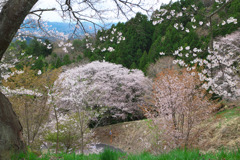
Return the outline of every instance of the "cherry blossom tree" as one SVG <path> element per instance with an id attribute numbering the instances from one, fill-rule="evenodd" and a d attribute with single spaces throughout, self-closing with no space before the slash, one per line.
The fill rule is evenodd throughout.
<path id="1" fill-rule="evenodd" d="M 46 125 L 46 129 L 48 132 L 44 139 L 48 142 L 50 142 L 49 141 L 54 143 L 56 151 L 57 154 L 60 149 L 63 150 L 65 146 L 66 147 L 66 151 L 67 153 L 69 149 L 73 149 L 75 150 L 77 148 L 72 141 L 79 143 L 78 146 L 80 146 L 82 155 L 84 153 L 84 149 L 87 144 L 87 143 L 83 141 L 89 140 L 89 138 L 92 138 L 93 133 L 88 127 L 88 122 L 90 117 L 91 111 L 87 112 L 84 107 L 80 108 L 76 108 L 76 106 L 74 106 L 77 112 L 77 114 L 73 115 L 74 113 L 75 112 L 69 113 L 69 109 L 61 108 L 56 104 L 61 98 L 58 94 L 54 93 L 54 89 L 53 86 L 48 86 L 48 102 L 47 102 L 51 108 L 50 116 L 48 125 Z M 76 132 L 72 132 L 72 130 L 76 130 Z M 55 88 L 59 88 L 56 85 L 55 86 Z M 90 133 L 90 137 L 88 133 Z M 66 136 L 67 133 L 67 138 Z M 80 141 L 78 140 L 81 139 Z"/>
<path id="2" fill-rule="evenodd" d="M 194 141 L 192 140 L 197 140 L 196 136 L 193 131 L 195 129 L 196 125 L 202 122 L 202 120 L 206 119 L 208 115 L 211 111 L 211 106 L 212 104 L 209 100 L 210 96 L 206 96 L 206 91 L 199 86 L 201 83 L 195 71 L 191 73 L 185 69 L 180 71 L 170 69 L 166 69 L 158 74 L 154 81 L 153 88 L 153 95 L 151 101 L 153 106 L 147 106 L 143 107 L 146 113 L 147 117 L 151 118 L 154 124 L 157 128 L 159 133 L 159 138 L 157 143 L 161 148 L 160 152 L 164 152 L 166 150 L 183 147 L 188 147 Z"/>
<path id="3" fill-rule="evenodd" d="M 58 80 L 55 83 L 55 94 L 58 95 L 59 99 L 56 103 L 60 108 L 71 110 L 77 108 L 85 107 L 86 108 L 90 108 L 94 110 L 98 110 L 107 106 L 107 110 L 103 113 L 105 116 L 109 115 L 107 119 L 111 119 L 121 121 L 139 119 L 143 118 L 143 115 L 140 110 L 138 106 L 144 103 L 143 97 L 149 92 L 151 81 L 146 78 L 143 73 L 139 70 L 130 70 L 119 65 L 114 64 L 106 62 L 95 61 L 85 65 L 72 68 L 67 70 L 60 75 Z M 99 115 L 96 115 L 93 120 L 99 118 Z M 107 124 L 111 122 L 101 122 Z"/>
<path id="4" fill-rule="evenodd" d="M 210 91 L 210 93 L 215 93 L 220 96 L 226 99 L 231 100 L 235 100 L 239 98 L 240 94 L 239 95 L 240 90 L 239 85 L 239 77 L 237 73 L 238 72 L 240 48 L 239 43 L 240 42 L 239 37 L 240 32 L 236 31 L 231 34 L 227 35 L 224 37 L 219 37 L 213 42 L 214 51 L 208 50 L 209 54 L 205 59 L 198 58 L 197 56 L 203 52 L 201 49 L 196 48 L 190 49 L 190 46 L 184 47 L 186 48 L 180 47 L 173 54 L 181 58 L 177 59 L 172 62 L 176 64 L 178 63 L 180 66 L 187 67 L 187 70 L 191 71 L 197 68 L 194 66 L 189 66 L 185 61 L 181 59 L 184 53 L 190 57 L 192 57 L 191 64 L 198 64 L 202 68 L 198 74 L 202 82 L 207 82 L 202 85 L 203 88 Z"/>

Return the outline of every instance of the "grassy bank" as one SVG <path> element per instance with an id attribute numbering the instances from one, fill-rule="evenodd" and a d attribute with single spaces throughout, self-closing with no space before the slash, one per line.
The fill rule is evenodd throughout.
<path id="1" fill-rule="evenodd" d="M 222 150 L 215 153 L 207 153 L 203 154 L 201 153 L 197 150 L 174 150 L 166 154 L 162 154 L 157 156 L 149 154 L 150 153 L 144 152 L 142 153 L 137 155 L 115 152 L 110 150 L 106 150 L 102 153 L 98 154 L 82 155 L 77 155 L 73 153 L 71 154 L 62 153 L 58 154 L 52 154 L 50 153 L 42 155 L 39 157 L 32 153 L 25 154 L 21 154 L 17 156 L 13 156 L 12 160 L 24 159 L 27 160 L 126 160 L 178 160 L 209 160 L 239 160 L 240 158 L 240 149 L 239 147 L 236 151 L 232 151 Z"/>

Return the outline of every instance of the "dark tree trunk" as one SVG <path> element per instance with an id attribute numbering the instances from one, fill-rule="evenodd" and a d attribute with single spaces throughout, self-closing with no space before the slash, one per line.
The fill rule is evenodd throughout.
<path id="1" fill-rule="evenodd" d="M 4 53 L 8 47 L 12 40 L 15 35 L 23 22 L 26 16 L 27 16 L 31 9 L 37 1 L 38 0 L 8 0 L 6 4 L 3 7 L 0 14 L 0 60 L 1 60 Z"/>
<path id="2" fill-rule="evenodd" d="M 6 160 L 10 159 L 10 152 L 24 151 L 24 146 L 22 138 L 22 127 L 17 117 L 12 108 L 12 106 L 8 99 L 0 92 L 0 160 Z M 3 7 L 0 14 L 0 60 L 2 59 L 3 55 L 23 22 L 25 18 L 32 8 L 37 1 L 38 0 L 8 0 L 6 4 Z"/>
<path id="3" fill-rule="evenodd" d="M 57 112 L 55 104 L 54 106 L 54 111 L 56 122 L 57 136 L 56 149 L 56 155 L 58 153 L 59 145 L 59 124 Z"/>
<path id="4" fill-rule="evenodd" d="M 22 137 L 22 127 L 15 113 L 12 109 L 12 106 L 8 99 L 0 92 L 0 158 L 1 160 L 10 159 L 9 157 L 12 151 L 13 152 L 24 151 L 24 145 Z"/>

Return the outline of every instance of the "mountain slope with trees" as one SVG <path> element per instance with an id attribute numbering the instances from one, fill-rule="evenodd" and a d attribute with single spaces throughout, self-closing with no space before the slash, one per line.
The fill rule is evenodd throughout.
<path id="1" fill-rule="evenodd" d="M 139 13 L 132 19 L 125 23 L 119 23 L 115 26 L 114 24 L 111 29 L 104 31 L 98 31 L 94 47 L 96 48 L 92 53 L 90 50 L 84 54 L 91 60 L 100 60 L 104 59 L 107 61 L 119 64 L 129 68 L 137 68 L 142 70 L 145 72 L 150 63 L 153 63 L 162 56 L 158 53 L 162 52 L 169 56 L 173 56 L 174 51 L 178 49 L 181 46 L 185 47 L 189 46 L 192 48 L 201 48 L 202 50 L 206 50 L 210 42 L 211 38 L 209 28 L 204 25 L 196 24 L 196 21 L 205 24 L 209 21 L 205 15 L 211 14 L 219 5 L 217 2 L 214 2 L 211 7 L 207 1 L 182 0 L 171 4 L 161 5 L 161 10 L 165 9 L 171 11 L 183 13 L 183 16 L 173 19 L 171 19 L 164 15 L 166 19 L 162 23 L 154 25 L 158 18 L 159 11 L 155 11 L 152 16 L 153 20 L 148 20 L 147 17 Z M 240 26 L 240 24 L 226 23 L 226 18 L 233 17 L 240 21 L 240 2 L 235 0 L 220 11 L 213 17 L 212 27 L 213 29 L 213 38 L 219 36 L 223 36 L 237 30 Z M 112 43 L 109 39 L 103 42 L 100 38 L 104 36 L 111 37 L 111 32 L 114 28 L 121 31 L 126 40 L 119 43 L 119 45 L 115 39 Z M 109 46 L 115 48 L 114 52 L 102 51 L 103 48 Z M 176 23 L 185 27 L 184 31 L 179 31 L 175 28 Z M 208 54 L 207 52 L 196 56 L 200 58 L 206 58 Z M 185 53 L 182 58 L 190 64 L 191 58 L 185 57 Z M 191 8 L 193 4 L 198 10 L 196 11 Z M 184 7 L 186 8 L 185 13 L 180 12 Z M 224 20 L 227 25 L 221 25 Z M 186 28 L 190 31 L 185 31 Z"/>

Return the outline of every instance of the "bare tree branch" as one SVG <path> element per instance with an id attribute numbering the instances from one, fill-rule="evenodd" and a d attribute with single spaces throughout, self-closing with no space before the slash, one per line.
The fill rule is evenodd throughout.
<path id="1" fill-rule="evenodd" d="M 34 10 L 28 13 L 31 14 L 36 14 L 36 12 L 42 12 L 40 13 L 47 11 L 55 11 L 56 9 L 57 8 L 53 8 L 49 9 L 42 9 Z"/>
<path id="2" fill-rule="evenodd" d="M 229 0 L 229 1 L 225 3 L 219 8 L 212 13 L 208 16 L 206 17 L 209 18 L 210 18 L 220 11 L 233 1 L 234 0 Z"/>

